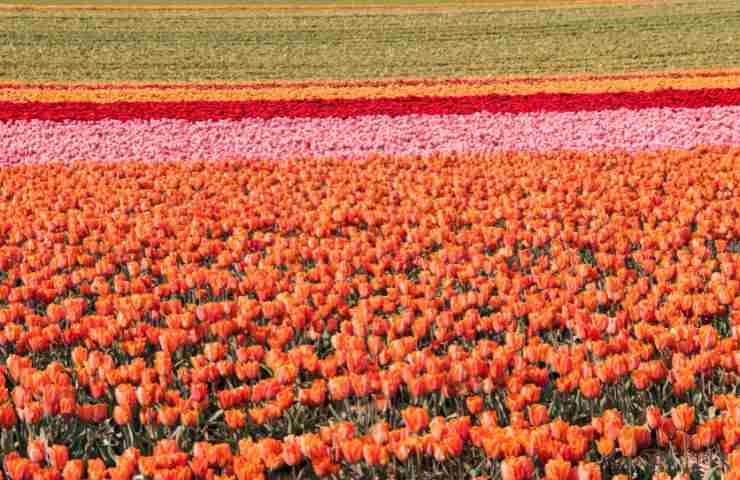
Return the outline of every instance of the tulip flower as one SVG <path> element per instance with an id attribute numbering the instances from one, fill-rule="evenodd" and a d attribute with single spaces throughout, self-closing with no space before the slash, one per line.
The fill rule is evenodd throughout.
<path id="1" fill-rule="evenodd" d="M 681 404 L 671 410 L 671 416 L 674 426 L 680 431 L 688 432 L 692 428 L 694 421 L 694 408 L 686 404 Z"/>

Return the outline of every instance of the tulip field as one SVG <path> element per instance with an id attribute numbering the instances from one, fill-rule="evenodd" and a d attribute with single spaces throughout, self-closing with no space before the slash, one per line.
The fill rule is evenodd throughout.
<path id="1" fill-rule="evenodd" d="M 207 5 L 194 0 L 18 2 L 0 5 L 0 480 L 441 479 L 508 480 L 737 480 L 740 472 L 740 0 L 433 0 L 354 1 L 278 0 Z"/>

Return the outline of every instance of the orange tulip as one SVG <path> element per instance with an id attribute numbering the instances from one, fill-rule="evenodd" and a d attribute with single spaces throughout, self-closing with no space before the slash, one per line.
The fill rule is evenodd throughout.
<path id="1" fill-rule="evenodd" d="M 429 422 L 428 412 L 424 409 L 419 407 L 408 407 L 401 412 L 401 414 L 405 423 L 412 432 L 417 433 L 428 426 Z"/>
<path id="2" fill-rule="evenodd" d="M 169 427 L 173 427 L 177 424 L 180 414 L 179 410 L 173 407 L 161 406 L 157 413 L 157 418 L 160 424 Z"/>
<path id="3" fill-rule="evenodd" d="M 677 395 L 682 395 L 688 391 L 694 388 L 695 382 L 694 373 L 688 369 L 684 369 L 674 374 L 673 388 L 673 392 Z"/>
<path id="4" fill-rule="evenodd" d="M 600 455 L 605 457 L 610 455 L 614 450 L 615 446 L 615 442 L 612 438 L 608 437 L 603 437 L 596 441 L 597 449 Z"/>
<path id="5" fill-rule="evenodd" d="M 528 407 L 529 422 L 533 426 L 539 426 L 544 424 L 548 421 L 549 417 L 549 413 L 548 409 L 545 405 L 539 404 L 533 404 Z"/>
<path id="6" fill-rule="evenodd" d="M 62 470 L 62 476 L 64 480 L 80 480 L 83 478 L 84 470 L 84 465 L 82 461 L 78 459 L 74 459 L 66 462 Z"/>
<path id="7" fill-rule="evenodd" d="M 594 463 L 580 463 L 577 468 L 577 476 L 578 480 L 601 480 L 602 476 L 601 471 L 598 465 Z"/>
<path id="8" fill-rule="evenodd" d="M 639 447 L 638 443 L 637 434 L 634 427 L 625 427 L 619 435 L 618 440 L 619 446 L 622 453 L 625 457 L 634 457 L 637 453 Z"/>
<path id="9" fill-rule="evenodd" d="M 8 476 L 12 480 L 23 480 L 32 476 L 32 464 L 29 460 L 17 457 L 8 459 L 7 455 L 4 461 L 4 468 Z"/>
<path id="10" fill-rule="evenodd" d="M 652 429 L 656 429 L 660 424 L 662 419 L 662 415 L 661 410 L 654 406 L 649 406 L 646 410 L 646 419 L 648 426 Z"/>
<path id="11" fill-rule="evenodd" d="M 241 410 L 232 409 L 224 411 L 224 418 L 229 428 L 234 429 L 239 429 L 244 427 L 246 423 L 246 417 L 245 412 Z"/>
<path id="12" fill-rule="evenodd" d="M 466 398 L 466 405 L 468 409 L 471 414 L 476 415 L 483 410 L 483 400 L 480 396 L 477 395 Z"/>
<path id="13" fill-rule="evenodd" d="M 28 457 L 32 462 L 37 463 L 44 461 L 46 454 L 46 448 L 44 442 L 40 440 L 29 440 L 27 447 L 27 453 Z"/>
<path id="14" fill-rule="evenodd" d="M 673 408 L 671 412 L 671 418 L 675 427 L 680 431 L 687 432 L 692 428 L 694 421 L 694 408 L 686 404 L 682 404 Z"/>
<path id="15" fill-rule="evenodd" d="M 283 450 L 282 452 L 283 460 L 287 465 L 291 466 L 295 466 L 303 460 L 303 456 L 298 439 L 292 436 L 288 436 L 283 439 Z"/>
<path id="16" fill-rule="evenodd" d="M 11 405 L 4 405 L 0 407 L 0 429 L 7 429 L 11 428 L 16 425 L 17 419 L 16 415 L 15 410 Z"/>
<path id="17" fill-rule="evenodd" d="M 90 480 L 102 480 L 105 476 L 105 472 L 106 470 L 104 462 L 100 459 L 96 458 L 97 459 L 91 459 L 87 461 L 87 473 Z"/>
<path id="18" fill-rule="evenodd" d="M 601 393 L 601 382 L 596 378 L 588 378 L 580 381 L 579 388 L 584 397 L 591 399 L 598 397 Z"/>
<path id="19" fill-rule="evenodd" d="M 381 422 L 374 425 L 371 429 L 370 434 L 372 437 L 373 441 L 379 445 L 383 445 L 388 442 L 389 428 L 387 422 Z"/>
<path id="20" fill-rule="evenodd" d="M 120 405 L 116 405 L 113 410 L 113 418 L 117 425 L 124 425 L 129 424 L 132 420 L 133 415 L 131 410 L 127 407 L 124 407 Z"/>
<path id="21" fill-rule="evenodd" d="M 456 432 L 452 432 L 448 435 L 443 438 L 443 444 L 445 449 L 446 455 L 456 457 L 461 455 L 463 451 L 464 447 L 464 441 L 462 437 Z"/>
<path id="22" fill-rule="evenodd" d="M 359 462 L 363 458 L 364 452 L 363 453 L 364 445 L 360 439 L 349 439 L 351 440 L 346 440 L 341 443 L 341 448 L 342 456 L 346 462 L 353 464 Z"/>
<path id="23" fill-rule="evenodd" d="M 332 400 L 339 401 L 343 400 L 349 396 L 351 392 L 351 383 L 348 377 L 345 376 L 331 377 L 328 382 L 328 389 Z"/>
<path id="24" fill-rule="evenodd" d="M 570 463 L 560 459 L 550 459 L 545 466 L 545 478 L 548 480 L 559 480 L 568 479 L 571 477 L 573 469 Z"/>
<path id="25" fill-rule="evenodd" d="M 491 410 L 486 410 L 479 415 L 479 419 L 480 423 L 483 428 L 488 428 L 488 429 L 496 427 L 498 422 L 498 418 L 496 412 Z"/>
<path id="26" fill-rule="evenodd" d="M 364 460 L 369 466 L 378 465 L 385 465 L 388 460 L 387 456 L 387 452 L 384 447 L 377 445 L 373 443 L 367 443 L 363 445 L 363 449 L 362 451 Z"/>
<path id="27" fill-rule="evenodd" d="M 534 471 L 534 465 L 531 459 L 527 457 L 516 457 L 514 458 L 509 458 L 501 462 L 501 470 L 502 480 L 526 480 L 532 478 Z"/>

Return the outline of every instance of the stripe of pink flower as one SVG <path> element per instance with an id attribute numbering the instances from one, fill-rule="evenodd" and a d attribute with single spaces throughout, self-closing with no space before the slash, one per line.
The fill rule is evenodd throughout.
<path id="1" fill-rule="evenodd" d="M 248 159 L 282 159 L 300 156 L 331 156 L 353 158 L 376 152 L 391 154 L 424 154 L 442 151 L 464 151 L 471 152 L 499 150 L 546 151 L 565 149 L 588 150 L 648 150 L 666 148 L 690 148 L 700 144 L 740 144 L 740 107 L 714 107 L 695 109 L 668 109 L 620 110 L 593 112 L 544 112 L 520 114 L 416 115 L 395 117 L 371 116 L 342 119 L 256 119 L 192 122 L 177 120 L 133 121 L 54 122 L 35 120 L 0 123 L 0 164 L 67 162 L 78 160 L 99 161 L 141 160 L 148 161 Z"/>

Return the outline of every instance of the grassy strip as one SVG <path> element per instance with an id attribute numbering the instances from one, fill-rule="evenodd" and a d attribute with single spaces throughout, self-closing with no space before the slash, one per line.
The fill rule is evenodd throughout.
<path id="1" fill-rule="evenodd" d="M 665 3 L 671 0 L 464 0 L 460 1 L 450 0 L 391 0 L 381 2 L 377 0 L 337 0 L 331 3 L 324 0 L 263 0 L 256 2 L 245 0 L 228 0 L 221 2 L 205 3 L 201 0 L 94 0 L 90 1 L 80 0 L 11 0 L 0 3 L 0 8 L 14 8 L 23 7 L 33 9 L 71 8 L 76 9 L 133 9 L 149 7 L 167 9 L 193 8 L 202 9 L 251 9 L 255 10 L 276 9 L 341 9 L 366 8 L 391 9 L 401 7 L 415 7 L 428 8 L 451 7 L 458 8 L 488 6 L 505 7 L 534 7 L 539 8 L 555 6 L 592 5 L 616 4 L 621 5 L 647 3 Z"/>
<path id="2" fill-rule="evenodd" d="M 721 0 L 714 2 L 682 2 L 576 7 L 558 10 L 523 7 L 510 9 L 481 8 L 448 12 L 298 12 L 278 14 L 233 11 L 183 12 L 130 11 L 122 12 L 61 11 L 57 12 L 9 11 L 0 13 L 0 80 L 49 81 L 157 81 L 351 79 L 421 77 L 451 77 L 514 74 L 572 73 L 584 72 L 605 73 L 644 70 L 727 67 L 740 65 L 740 50 L 732 47 L 740 29 L 740 0 Z"/>

